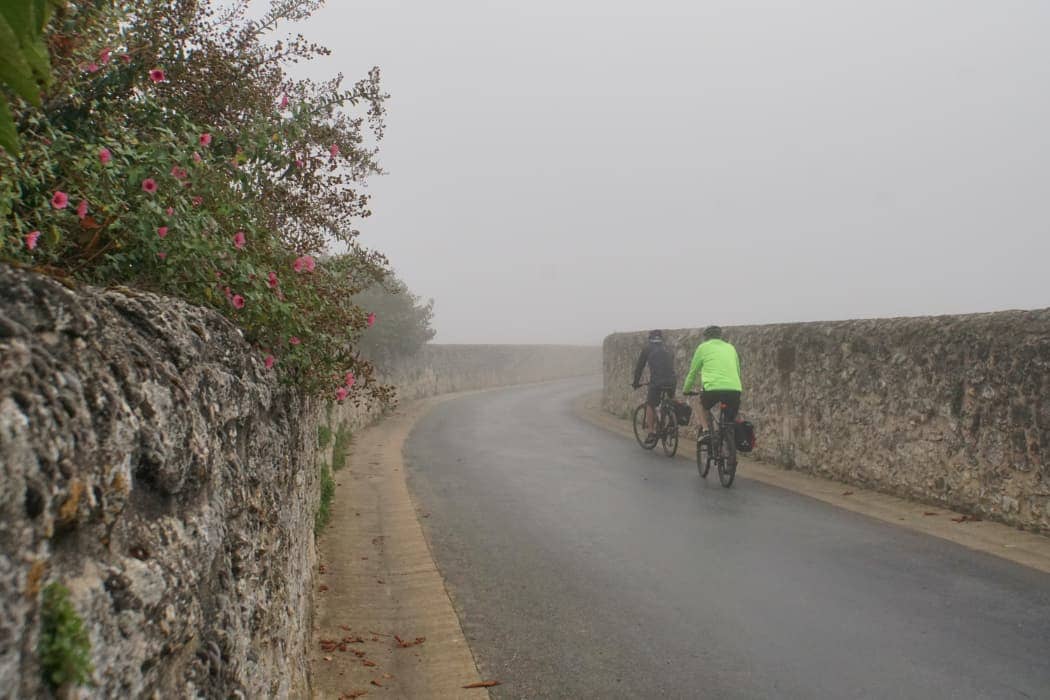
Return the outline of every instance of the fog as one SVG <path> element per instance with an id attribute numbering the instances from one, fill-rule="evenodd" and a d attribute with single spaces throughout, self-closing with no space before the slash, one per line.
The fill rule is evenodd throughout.
<path id="1" fill-rule="evenodd" d="M 596 343 L 615 330 L 964 312 L 1050 306 L 1046 268 L 1050 242 L 1050 3 L 1037 0 L 988 2 L 959 0 L 755 2 L 736 0 L 533 0 L 523 2 L 468 0 L 333 0 L 299 30 L 335 51 L 304 69 L 319 79 L 340 70 L 352 81 L 377 64 L 392 98 L 380 158 L 388 174 L 370 181 L 374 216 L 361 223 L 363 243 L 383 251 L 413 291 L 436 300 L 437 342 Z"/>

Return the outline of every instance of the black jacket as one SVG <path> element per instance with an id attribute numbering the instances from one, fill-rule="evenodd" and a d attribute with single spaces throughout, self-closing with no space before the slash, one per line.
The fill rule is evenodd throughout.
<path id="1" fill-rule="evenodd" d="M 662 343 L 656 343 L 650 342 L 641 352 L 635 367 L 633 384 L 639 384 L 644 367 L 648 364 L 650 372 L 650 385 L 657 386 L 675 387 L 676 383 L 676 376 L 674 368 L 674 356 L 670 349 Z"/>

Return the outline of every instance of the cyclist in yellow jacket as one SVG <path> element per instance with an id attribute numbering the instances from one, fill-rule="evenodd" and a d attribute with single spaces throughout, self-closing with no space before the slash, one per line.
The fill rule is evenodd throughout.
<path id="1" fill-rule="evenodd" d="M 739 409 L 742 390 L 740 374 L 740 361 L 735 347 L 722 339 L 721 327 L 711 326 L 703 330 L 704 341 L 696 348 L 683 389 L 683 394 L 694 395 L 693 387 L 700 373 L 702 390 L 701 397 L 702 410 L 698 412 L 703 431 L 698 438 L 699 443 L 711 430 L 710 409 L 719 402 L 724 403 L 728 406 L 724 413 L 724 419 L 732 425 Z"/>

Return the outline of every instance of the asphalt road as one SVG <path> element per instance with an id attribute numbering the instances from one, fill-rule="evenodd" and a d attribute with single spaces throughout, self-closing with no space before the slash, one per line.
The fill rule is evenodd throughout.
<path id="1" fill-rule="evenodd" d="M 422 520 L 483 676 L 501 681 L 494 698 L 1050 698 L 1050 576 L 1002 560 L 739 477 L 732 490 L 721 489 L 713 473 L 703 482 L 690 462 L 641 451 L 635 443 L 584 422 L 571 412 L 572 399 L 598 386 L 594 380 L 575 380 L 471 395 L 438 406 L 417 425 L 405 446 L 410 487 L 427 517 Z"/>

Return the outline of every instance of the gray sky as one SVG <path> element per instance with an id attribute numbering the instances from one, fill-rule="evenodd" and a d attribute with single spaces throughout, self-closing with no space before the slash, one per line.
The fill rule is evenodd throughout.
<path id="1" fill-rule="evenodd" d="M 757 2 L 741 0 L 329 0 L 329 5 L 300 29 L 335 52 L 307 69 L 318 78 L 340 71 L 353 80 L 378 64 L 392 101 L 380 158 L 390 174 L 372 181 L 374 217 L 363 222 L 363 242 L 384 252 L 415 293 L 436 299 L 437 342 L 597 342 L 615 330 L 961 312 L 1050 306 L 1050 58 L 1050 3 L 1043 0 L 810 0 Z"/>

